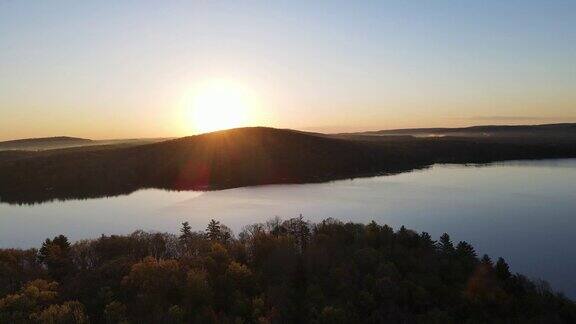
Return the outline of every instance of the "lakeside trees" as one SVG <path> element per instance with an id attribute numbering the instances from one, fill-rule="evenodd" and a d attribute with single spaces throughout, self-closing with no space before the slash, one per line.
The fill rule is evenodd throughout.
<path id="1" fill-rule="evenodd" d="M 576 306 L 572 301 L 551 291 L 545 284 L 531 281 L 519 274 L 513 274 L 502 257 L 494 263 L 487 255 L 479 259 L 473 247 L 465 242 L 453 243 L 447 233 L 436 242 L 426 233 L 417 233 L 403 227 L 396 231 L 386 225 L 345 223 L 330 219 L 312 225 L 300 217 L 284 221 L 274 219 L 266 223 L 247 226 L 237 237 L 224 225 L 212 219 L 204 232 L 194 232 L 188 223 L 183 223 L 180 235 L 139 231 L 127 236 L 105 236 L 72 244 L 63 236 L 45 240 L 40 250 L 0 249 L 0 323 L 272 323 L 289 322 L 334 323 L 360 322 L 373 323 L 476 323 L 499 322 L 568 323 L 576 321 Z"/>

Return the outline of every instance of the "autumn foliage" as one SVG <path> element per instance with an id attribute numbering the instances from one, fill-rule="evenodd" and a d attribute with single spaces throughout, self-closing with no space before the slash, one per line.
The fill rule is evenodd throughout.
<path id="1" fill-rule="evenodd" d="M 417 233 L 403 227 L 395 231 L 387 225 L 344 223 L 331 219 L 312 225 L 300 217 L 288 220 L 272 219 L 266 223 L 247 226 L 236 236 L 225 226 L 213 220 L 202 233 L 193 231 L 188 223 L 183 224 L 179 235 L 138 231 L 128 236 L 104 236 L 71 244 L 64 235 L 47 239 L 39 250 L 0 249 L 0 323 L 353 323 L 572 323 L 576 321 L 576 305 L 568 299 L 551 291 L 545 283 L 532 281 L 519 274 L 513 274 L 502 257 L 495 264 L 487 255 L 479 258 L 471 245 L 465 242 L 454 244 L 446 233 L 436 242 L 426 233 Z"/>

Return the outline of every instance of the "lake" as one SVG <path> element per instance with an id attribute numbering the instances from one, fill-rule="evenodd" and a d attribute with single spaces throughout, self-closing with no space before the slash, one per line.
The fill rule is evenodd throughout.
<path id="1" fill-rule="evenodd" d="M 274 216 L 289 218 L 302 214 L 305 219 L 316 222 L 331 216 L 343 221 L 368 222 L 372 220 L 398 228 L 402 225 L 418 231 L 427 231 L 436 239 L 444 232 L 449 233 L 454 241 L 465 240 L 474 245 L 479 255 L 487 253 L 494 259 L 502 255 L 510 264 L 512 271 L 547 280 L 554 289 L 564 292 L 572 298 L 576 298 L 576 181 L 576 159 L 517 161 L 478 166 L 450 165 L 437 165 L 430 168 L 396 175 L 338 181 L 320 184 L 260 186 L 209 192 L 173 192 L 158 190 L 142 190 L 126 196 L 85 200 L 60 201 L 28 206 L 0 204 L 0 247 L 39 247 L 45 238 L 65 233 L 71 240 L 97 237 L 101 234 L 126 234 L 138 229 L 160 231 L 177 232 L 182 221 L 188 221 L 195 230 L 203 230 L 211 218 L 219 220 L 238 233 L 244 225 L 265 221 Z"/>

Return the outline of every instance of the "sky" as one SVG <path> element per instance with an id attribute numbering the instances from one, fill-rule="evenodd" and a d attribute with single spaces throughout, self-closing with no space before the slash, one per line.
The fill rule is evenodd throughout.
<path id="1" fill-rule="evenodd" d="M 452 127 L 485 124 L 535 124 L 576 121 L 576 1 L 499 1 L 215 1 L 34 1 L 0 0 L 0 140 L 63 135 L 97 139 L 183 136 L 201 132 L 201 123 L 218 126 L 219 116 L 227 115 L 227 110 L 193 106 L 197 96 L 205 98 L 205 89 L 215 84 L 231 90 L 224 93 L 242 93 L 229 109 L 238 110 L 239 101 L 249 109 L 241 125 L 257 125 L 327 132 L 338 132 L 415 127 Z M 193 109 L 200 109 L 204 116 L 197 121 Z"/>

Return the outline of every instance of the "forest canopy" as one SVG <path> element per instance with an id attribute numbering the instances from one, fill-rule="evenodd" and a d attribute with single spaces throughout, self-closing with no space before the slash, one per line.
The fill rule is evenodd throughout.
<path id="1" fill-rule="evenodd" d="M 113 235 L 72 243 L 63 235 L 46 240 L 39 249 L 0 249 L 0 323 L 342 323 L 576 323 L 576 304 L 562 295 L 552 292 L 545 282 L 530 280 L 511 271 L 504 259 L 493 260 L 486 255 L 480 257 L 468 242 L 453 242 L 447 233 L 435 241 L 427 232 L 419 233 L 402 227 L 395 231 L 388 225 L 349 223 L 328 219 L 314 225 L 301 217 L 285 220 L 274 218 L 265 223 L 246 226 L 238 235 L 214 219 L 202 233 L 193 231 L 188 223 L 183 223 L 179 235 L 138 231 L 128 235 Z"/>

